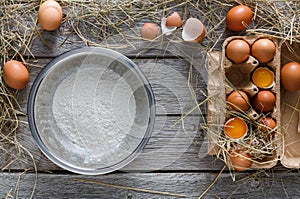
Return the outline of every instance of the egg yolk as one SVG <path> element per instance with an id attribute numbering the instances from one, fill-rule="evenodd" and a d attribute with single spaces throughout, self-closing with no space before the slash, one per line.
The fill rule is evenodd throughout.
<path id="1" fill-rule="evenodd" d="M 255 70 L 252 76 L 252 80 L 255 85 L 261 88 L 265 88 L 270 86 L 272 85 L 274 80 L 274 76 L 273 72 L 266 68 L 259 68 Z"/>
<path id="2" fill-rule="evenodd" d="M 236 139 L 242 138 L 247 132 L 247 126 L 244 120 L 243 120 L 239 118 L 232 118 L 225 123 L 224 130 L 225 135 L 231 138 Z"/>

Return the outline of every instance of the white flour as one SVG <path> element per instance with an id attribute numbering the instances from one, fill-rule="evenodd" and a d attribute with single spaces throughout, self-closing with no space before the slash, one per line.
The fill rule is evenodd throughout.
<path id="1" fill-rule="evenodd" d="M 58 87 L 54 96 L 52 108 L 54 118 L 62 134 L 71 142 L 82 149 L 86 150 L 89 158 L 84 161 L 87 163 L 93 161 L 101 161 L 107 158 L 115 151 L 119 150 L 119 146 L 128 132 L 131 128 L 134 122 L 136 111 L 136 104 L 132 89 L 122 77 L 116 73 L 110 70 L 92 67 L 81 68 L 77 73 L 71 74 L 64 79 Z M 124 156 L 126 157 L 126 153 L 124 150 Z"/>

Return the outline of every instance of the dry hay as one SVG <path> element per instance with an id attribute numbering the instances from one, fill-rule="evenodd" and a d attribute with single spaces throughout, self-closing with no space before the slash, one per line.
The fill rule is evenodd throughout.
<path id="1" fill-rule="evenodd" d="M 230 36 L 238 34 L 227 30 L 225 24 L 225 16 L 227 11 L 234 5 L 242 3 L 250 7 L 254 12 L 254 22 L 249 26 L 247 30 L 238 35 L 261 34 L 270 34 L 279 39 L 295 41 L 299 42 L 300 30 L 300 1 L 251 0 L 240 1 L 228 0 L 153 0 L 131 0 L 115 1 L 65 0 L 57 1 L 63 6 L 64 19 L 61 28 L 53 34 L 60 38 L 59 43 L 54 46 L 48 42 L 40 27 L 37 22 L 37 11 L 41 2 L 37 0 L 30 1 L 24 0 L 2 0 L 0 3 L 0 59 L 1 67 L 7 60 L 14 59 L 22 61 L 27 67 L 37 67 L 32 60 L 36 59 L 35 54 L 31 52 L 32 46 L 34 40 L 40 40 L 53 51 L 76 42 L 82 42 L 86 45 L 91 46 L 103 46 L 107 47 L 121 45 L 123 49 L 129 46 L 135 48 L 136 42 L 141 40 L 139 29 L 144 22 L 152 22 L 160 24 L 161 17 L 168 15 L 174 11 L 178 11 L 185 21 L 188 17 L 195 17 L 201 19 L 208 30 L 206 38 L 196 47 L 204 54 L 209 51 L 220 50 L 224 39 Z M 17 128 L 19 124 L 18 116 L 23 115 L 17 101 L 19 92 L 9 89 L 1 80 L 0 87 L 1 92 L 0 143 L 1 170 L 7 170 L 13 162 L 19 159 L 26 150 L 25 148 L 21 146 L 17 138 Z M 182 43 L 181 37 L 172 37 L 167 40 L 167 44 L 160 41 L 166 40 L 165 36 L 160 35 L 154 42 L 165 45 L 160 47 L 168 51 L 169 43 Z M 78 38 L 74 41 L 70 41 L 69 38 Z M 112 39 L 116 34 L 118 39 Z M 131 35 L 127 34 L 129 29 Z M 273 153 L 268 149 L 268 153 Z M 180 28 L 177 33 L 181 32 Z M 206 127 L 205 123 L 202 127 Z"/>

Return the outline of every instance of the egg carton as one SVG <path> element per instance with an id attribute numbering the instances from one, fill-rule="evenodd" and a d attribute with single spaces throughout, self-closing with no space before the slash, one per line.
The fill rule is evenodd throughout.
<path id="1" fill-rule="evenodd" d="M 282 165 L 288 168 L 300 168 L 300 118 L 299 114 L 300 106 L 300 90 L 295 92 L 289 92 L 285 90 L 283 86 L 281 88 L 281 100 L 282 98 L 281 105 L 281 131 L 283 138 L 283 142 L 280 161 L 281 161 Z M 283 66 L 287 63 L 291 61 L 295 61 L 300 63 L 300 43 L 290 43 L 289 40 L 281 43 L 281 66 Z"/>
<path id="2" fill-rule="evenodd" d="M 276 39 L 266 35 L 260 35 L 258 36 L 235 36 L 227 38 L 223 43 L 222 52 L 210 52 L 207 57 L 208 75 L 208 82 L 207 86 L 208 90 L 208 95 L 211 96 L 208 106 L 208 113 L 207 117 L 209 142 L 208 143 L 208 151 L 210 155 L 218 155 L 221 151 L 219 145 L 219 139 L 223 134 L 223 129 L 224 123 L 232 116 L 232 111 L 229 112 L 226 107 L 226 97 L 234 90 L 241 90 L 247 93 L 250 98 L 256 95 L 261 89 L 256 86 L 251 80 L 251 74 L 256 68 L 261 66 L 269 68 L 274 74 L 274 80 L 275 82 L 269 90 L 275 94 L 276 100 L 274 109 L 268 113 L 270 117 L 276 120 L 277 125 L 279 128 L 281 122 L 280 109 L 280 47 Z M 262 38 L 267 38 L 273 41 L 276 47 L 276 52 L 274 57 L 270 62 L 262 64 L 254 57 L 251 54 L 247 60 L 240 64 L 235 64 L 228 59 L 225 54 L 225 48 L 229 42 L 235 39 L 242 39 L 248 42 L 250 46 L 257 40 Z M 252 164 L 251 168 L 270 168 L 276 165 L 280 152 L 256 161 Z M 265 115 L 257 111 L 252 106 L 251 108 L 242 114 L 246 115 L 252 121 L 257 121 Z M 278 128 L 274 138 L 273 137 L 276 147 L 280 148 L 281 142 L 280 129 Z M 250 132 L 253 128 L 249 128 Z"/>

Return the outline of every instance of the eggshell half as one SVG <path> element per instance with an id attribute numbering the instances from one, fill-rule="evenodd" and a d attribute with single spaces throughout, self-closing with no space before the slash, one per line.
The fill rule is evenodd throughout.
<path id="1" fill-rule="evenodd" d="M 162 17 L 161 24 L 162 33 L 166 35 L 170 35 L 171 33 L 177 29 L 177 27 L 173 26 L 174 27 L 170 27 L 166 25 L 167 21 L 167 18 L 164 17 L 163 19 Z"/>
<path id="2" fill-rule="evenodd" d="M 182 21 L 180 15 L 179 16 L 178 12 L 174 12 L 169 16 L 167 17 L 166 22 L 166 26 L 171 27 L 181 27 L 182 25 Z"/>
<path id="3" fill-rule="evenodd" d="M 201 41 L 204 37 L 206 33 L 206 31 L 205 27 L 201 21 L 195 18 L 189 18 L 185 23 L 182 33 L 182 37 L 184 41 L 193 42 L 197 42 Z"/>

